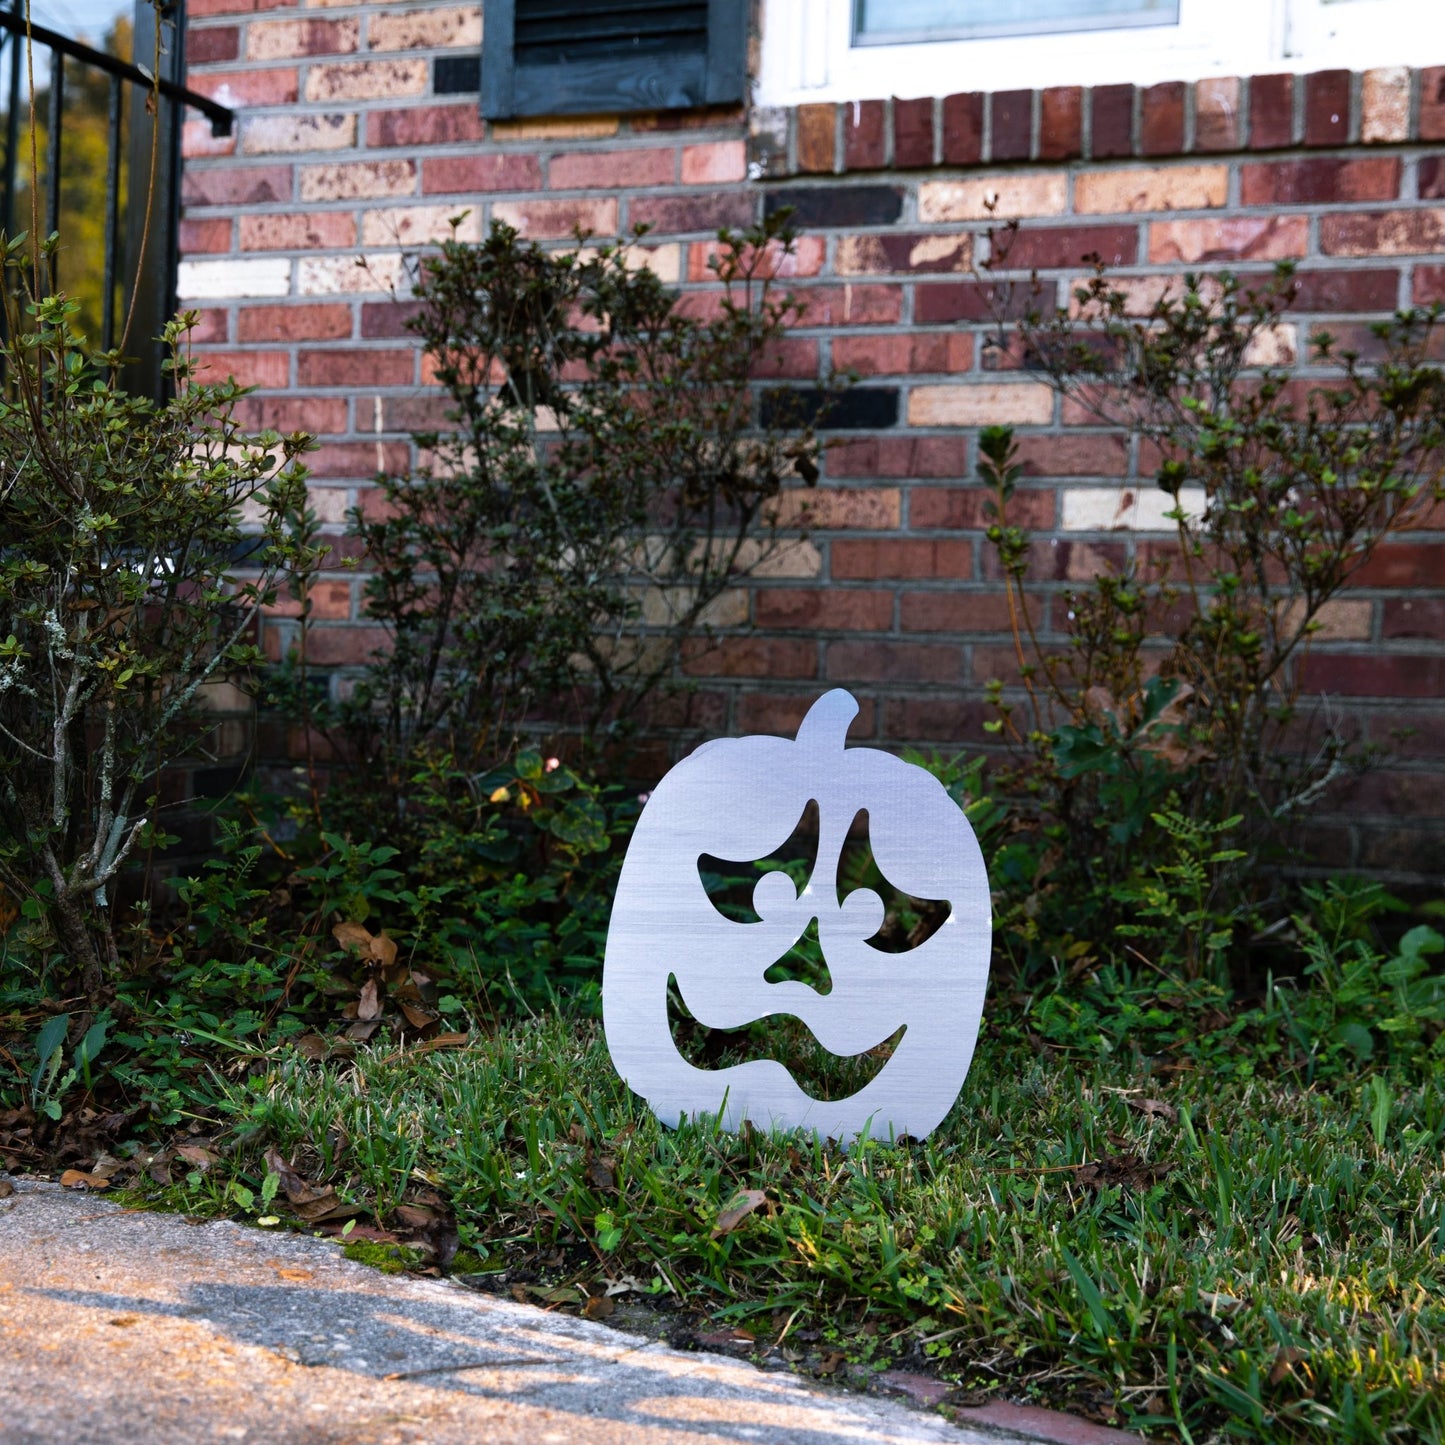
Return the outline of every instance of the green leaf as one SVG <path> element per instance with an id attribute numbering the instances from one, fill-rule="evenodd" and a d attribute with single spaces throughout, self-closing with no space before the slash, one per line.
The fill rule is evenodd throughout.
<path id="1" fill-rule="evenodd" d="M 1085 1270 L 1082 1264 L 1074 1254 L 1066 1248 L 1061 1248 L 1061 1254 L 1072 1278 L 1085 1302 L 1098 1334 L 1104 1338 L 1110 1340 L 1119 1338 L 1119 1332 L 1112 1314 L 1105 1304 L 1098 1286 Z"/>
<path id="2" fill-rule="evenodd" d="M 1377 1148 L 1383 1148 L 1392 1111 L 1393 1099 L 1388 1085 L 1383 1076 L 1376 1074 L 1368 1082 L 1371 1130 Z"/>
<path id="3" fill-rule="evenodd" d="M 1373 1055 L 1375 1046 L 1373 1035 L 1367 1027 L 1355 1021 L 1339 1024 L 1332 1032 L 1332 1037 L 1345 1044 L 1353 1051 L 1358 1059 L 1365 1060 Z"/>
<path id="4" fill-rule="evenodd" d="M 42 1027 L 36 1041 L 38 1064 L 31 1078 L 32 1092 L 39 1093 L 44 1075 L 52 1064 L 55 1055 L 64 1043 L 71 1015 L 67 1012 L 53 1016 Z"/>
<path id="5" fill-rule="evenodd" d="M 1407 957 L 1418 957 L 1424 954 L 1434 954 L 1445 951 L 1445 937 L 1428 925 L 1420 925 L 1406 932 L 1400 943 L 1400 953 Z"/>
<path id="6" fill-rule="evenodd" d="M 108 1020 L 103 1018 L 93 1024 L 84 1036 L 76 1052 L 75 1059 L 77 1067 L 84 1068 L 96 1059 L 105 1045 L 108 1027 Z"/>

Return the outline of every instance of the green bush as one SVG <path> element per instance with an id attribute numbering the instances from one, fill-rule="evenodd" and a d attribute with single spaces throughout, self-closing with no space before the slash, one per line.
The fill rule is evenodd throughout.
<path id="1" fill-rule="evenodd" d="M 413 327 L 448 402 L 444 427 L 416 436 L 422 463 L 408 475 L 380 477 L 380 504 L 353 512 L 350 529 L 365 551 L 367 612 L 389 635 L 342 717 L 348 755 L 364 757 L 401 800 L 415 759 L 437 753 L 463 772 L 483 772 L 515 748 L 517 735 L 578 729 L 591 742 L 629 728 L 648 694 L 674 682 L 684 652 L 718 615 L 725 593 L 780 545 L 783 479 L 816 480 L 818 444 L 809 423 L 784 405 L 760 410 L 753 380 L 800 309 L 774 279 L 794 240 L 776 218 L 751 231 L 720 234 L 714 270 L 722 285 L 717 312 L 701 316 L 639 259 L 636 244 L 546 250 L 499 223 L 476 245 L 453 240 L 422 262 Z"/>
<path id="2" fill-rule="evenodd" d="M 233 416 L 241 391 L 234 383 L 200 384 L 183 349 L 189 317 L 166 328 L 174 397 L 160 404 L 125 394 L 117 385 L 118 355 L 97 356 L 73 327 L 76 304 L 54 295 L 23 305 L 6 289 L 5 385 L 0 401 L 0 882 L 26 915 L 27 956 L 34 965 L 57 943 L 64 959 L 46 986 L 57 996 L 81 992 L 91 1013 L 105 1004 L 121 971 L 114 898 L 120 872 L 138 851 L 165 841 L 157 778 L 208 729 L 202 705 L 208 686 L 243 674 L 261 660 L 253 641 L 257 617 L 289 575 L 313 561 L 292 527 L 304 494 L 306 437 L 248 436 Z M 8 246 L 7 274 L 18 269 L 22 238 Z"/>
<path id="3" fill-rule="evenodd" d="M 1019 325 L 1024 356 L 1072 404 L 1132 436 L 1159 460 L 1156 483 L 1170 500 L 1175 556 L 1111 570 L 1064 598 L 1067 613 L 1050 618 L 1062 646 L 1037 627 L 1030 536 L 1009 517 L 1021 470 L 1010 428 L 988 428 L 981 439 L 980 475 L 992 491 L 989 534 L 1005 575 L 1016 650 L 1017 681 L 991 684 L 1000 719 L 991 726 L 1010 743 L 1015 761 L 1004 785 L 1033 809 L 1007 865 L 1015 901 L 1011 931 L 1026 969 L 1084 947 L 1112 946 L 1123 923 L 1151 961 L 1224 981 L 1235 932 L 1260 908 L 1281 919 L 1288 905 L 1270 896 L 1300 821 L 1333 783 L 1366 760 L 1355 739 L 1301 692 L 1301 670 L 1325 610 L 1384 541 L 1445 494 L 1445 375 L 1433 361 L 1437 312 L 1406 311 L 1375 327 L 1381 359 L 1370 364 L 1323 334 L 1310 338 L 1313 379 L 1267 362 L 1294 290 L 1288 265 L 1260 284 L 1231 275 L 1188 276 L 1140 310 L 1132 292 L 1099 267 L 1066 309 L 1030 315 Z M 1167 899 L 1183 889 L 1190 902 L 1166 917 Z M 1006 265 L 1008 237 L 995 248 Z"/>

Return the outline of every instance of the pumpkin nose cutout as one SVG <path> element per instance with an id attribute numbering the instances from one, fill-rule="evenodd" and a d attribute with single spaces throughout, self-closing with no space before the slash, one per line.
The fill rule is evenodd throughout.
<path id="1" fill-rule="evenodd" d="M 797 942 L 785 956 L 769 967 L 763 978 L 769 983 L 802 982 L 822 997 L 832 993 L 833 981 L 822 947 L 817 920 L 812 919 Z"/>

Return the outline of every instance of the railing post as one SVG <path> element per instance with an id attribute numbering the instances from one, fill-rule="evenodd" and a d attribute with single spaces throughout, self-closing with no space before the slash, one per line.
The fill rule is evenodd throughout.
<path id="1" fill-rule="evenodd" d="M 122 372 L 122 383 L 132 394 L 162 396 L 164 378 L 160 367 L 165 355 L 157 336 L 175 312 L 174 282 L 178 253 L 182 106 L 176 101 L 132 85 L 129 109 L 129 190 L 132 204 L 127 208 L 124 276 L 131 280 L 133 291 L 121 332 L 125 354 L 134 359 Z M 135 11 L 135 60 L 162 78 L 180 84 L 184 80 L 183 8 L 178 0 L 137 0 Z"/>
<path id="2" fill-rule="evenodd" d="M 59 228 L 61 204 L 63 120 L 64 110 L 64 55 L 53 50 L 51 54 L 46 161 L 46 238 L 32 238 L 33 245 L 56 234 Z M 48 264 L 48 288 L 53 295 L 59 288 L 59 253 L 51 252 Z"/>
<path id="3" fill-rule="evenodd" d="M 3 229 L 6 237 L 13 237 L 15 230 L 15 193 L 20 132 L 21 65 L 24 43 L 19 32 L 11 30 L 6 38 L 9 46 L 9 74 L 3 202 Z M 12 9 L 17 19 L 24 19 L 24 0 L 13 0 Z"/>
<path id="4" fill-rule="evenodd" d="M 115 293 L 119 255 L 121 206 L 120 191 L 121 124 L 124 81 L 118 76 L 111 75 L 108 84 L 107 155 L 104 252 L 102 292 L 102 350 L 109 352 L 115 345 Z"/>

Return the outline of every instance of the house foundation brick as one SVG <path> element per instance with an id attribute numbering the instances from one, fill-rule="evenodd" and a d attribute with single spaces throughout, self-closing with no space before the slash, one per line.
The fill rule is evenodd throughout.
<path id="1" fill-rule="evenodd" d="M 1194 149 L 1201 152 L 1226 152 L 1238 149 L 1241 138 L 1243 89 L 1240 79 L 1233 77 L 1218 77 L 1199 81 L 1195 89 Z"/>
<path id="2" fill-rule="evenodd" d="M 180 245 L 183 252 L 189 254 L 225 253 L 233 248 L 233 223 L 229 218 L 199 219 L 186 218 L 181 222 L 180 235 Z"/>
<path id="3" fill-rule="evenodd" d="M 221 71 L 195 77 L 191 87 L 198 92 L 232 109 L 295 103 L 299 94 L 299 71 L 293 67 L 243 71 Z"/>
<path id="4" fill-rule="evenodd" d="M 417 181 L 417 163 L 408 159 L 303 166 L 299 168 L 299 192 L 301 201 L 316 202 L 367 199 L 384 196 L 414 195 Z"/>
<path id="5" fill-rule="evenodd" d="M 835 164 L 836 108 L 830 104 L 800 106 L 797 113 L 797 164 L 801 173 L 831 173 Z"/>
<path id="6" fill-rule="evenodd" d="M 1361 106 L 1360 139 L 1367 144 L 1401 143 L 1409 139 L 1411 88 L 1411 72 L 1406 66 L 1375 69 L 1365 72 L 1361 81 Z"/>
<path id="7" fill-rule="evenodd" d="M 367 17 L 366 46 L 371 51 L 403 51 L 412 49 L 469 48 L 479 46 L 482 36 L 482 19 L 480 5 L 387 13 L 384 9 L 375 11 Z"/>
<path id="8" fill-rule="evenodd" d="M 887 143 L 885 123 L 886 110 L 882 101 L 875 100 L 844 108 L 844 169 L 849 170 L 881 169 L 886 163 Z"/>
<path id="9" fill-rule="evenodd" d="M 371 147 L 405 147 L 480 142 L 484 137 L 484 129 L 475 104 L 461 105 L 431 105 L 420 108 L 375 111 L 367 115 L 366 142 Z"/>
<path id="10" fill-rule="evenodd" d="M 1255 77 L 1249 84 L 1249 147 L 1255 150 L 1278 149 L 1289 146 L 1295 138 L 1295 77 L 1289 73 Z"/>
<path id="11" fill-rule="evenodd" d="M 919 189 L 918 204 L 919 220 L 927 222 L 977 221 L 1063 214 L 1067 206 L 1068 178 L 1064 172 L 1046 171 L 959 181 L 926 182 Z"/>
<path id="12" fill-rule="evenodd" d="M 984 122 L 985 95 L 977 93 L 961 93 L 946 97 L 942 104 L 943 139 L 942 158 L 947 165 L 962 166 L 975 165 L 983 159 Z"/>
<path id="13" fill-rule="evenodd" d="M 894 100 L 894 164 L 902 168 L 917 168 L 931 166 L 935 158 L 935 108 L 933 99 Z"/>
<path id="14" fill-rule="evenodd" d="M 1278 260 L 1302 258 L 1308 253 L 1309 221 L 1305 216 L 1276 216 L 1265 217 L 1240 217 L 1205 220 L 1153 222 L 1149 228 L 1148 260 L 1155 263 L 1224 264 L 1248 260 Z"/>
<path id="15" fill-rule="evenodd" d="M 430 157 L 422 163 L 422 189 L 425 194 L 491 192 L 527 192 L 540 189 L 542 184 L 540 157 L 524 154 L 464 155 Z"/>
<path id="16" fill-rule="evenodd" d="M 249 155 L 256 155 L 348 150 L 355 145 L 357 130 L 356 114 L 335 113 L 331 114 L 275 115 L 242 119 L 240 151 Z"/>
<path id="17" fill-rule="evenodd" d="M 385 61 L 365 61 L 310 67 L 306 77 L 305 100 L 315 102 L 331 102 L 408 97 L 423 94 L 427 87 L 429 76 L 427 62 L 418 60 L 389 60 Z"/>
<path id="18" fill-rule="evenodd" d="M 199 207 L 211 205 L 250 205 L 291 200 L 294 183 L 294 170 L 289 164 L 258 167 L 230 167 L 226 169 L 202 169 L 189 167 L 184 171 L 182 193 L 184 206 Z"/>
<path id="19" fill-rule="evenodd" d="M 1083 91 L 1081 87 L 1058 87 L 1044 90 L 1040 97 L 1040 120 L 1038 142 L 1038 157 L 1042 160 L 1071 160 L 1082 155 Z"/>
<path id="20" fill-rule="evenodd" d="M 491 213 L 493 220 L 506 222 L 528 238 L 568 238 L 578 229 L 601 235 L 616 235 L 618 227 L 618 202 L 614 199 L 560 201 L 538 200 L 493 203 Z"/>
<path id="21" fill-rule="evenodd" d="M 245 53 L 247 60 L 258 61 L 340 55 L 354 52 L 359 48 L 360 24 L 355 18 L 333 20 L 306 18 L 293 20 L 257 21 L 247 27 Z"/>
<path id="22" fill-rule="evenodd" d="M 1222 165 L 1175 165 L 1146 168 L 1087 170 L 1075 178 L 1074 208 L 1081 213 L 1118 213 L 1169 212 L 1221 208 L 1227 203 L 1229 170 Z"/>
<path id="23" fill-rule="evenodd" d="M 1134 129 L 1135 91 L 1131 85 L 1111 85 L 1094 88 L 1091 93 L 1092 144 L 1091 155 L 1097 158 L 1117 158 L 1134 154 Z"/>
<path id="24" fill-rule="evenodd" d="M 247 251 L 288 250 L 317 250 L 353 246 L 356 242 L 356 223 L 351 215 L 337 212 L 243 215 L 240 219 L 240 250 Z"/>
<path id="25" fill-rule="evenodd" d="M 1186 87 L 1182 82 L 1167 82 L 1151 86 L 1142 92 L 1141 151 L 1147 156 L 1168 156 L 1180 154 L 1184 146 Z"/>
<path id="26" fill-rule="evenodd" d="M 1402 167 L 1398 156 L 1364 156 L 1360 157 L 1313 158 L 1243 166 L 1241 174 L 1240 197 L 1244 206 L 1290 205 L 1395 200 L 1400 194 Z"/>
<path id="27" fill-rule="evenodd" d="M 549 163 L 548 184 L 552 190 L 589 189 L 647 188 L 677 183 L 678 177 L 678 153 L 675 148 L 665 147 L 555 156 Z"/>
<path id="28" fill-rule="evenodd" d="M 408 247 L 427 244 L 434 245 L 453 237 L 461 241 L 476 241 L 482 237 L 481 215 L 475 208 L 460 214 L 455 206 L 427 205 L 368 210 L 363 213 L 361 239 L 363 246 L 398 245 Z"/>
<path id="29" fill-rule="evenodd" d="M 1349 141 L 1352 76 L 1348 70 L 1332 70 L 1304 76 L 1305 107 L 1303 144 L 1313 147 L 1323 147 L 1339 145 Z"/>
<path id="30" fill-rule="evenodd" d="M 416 351 L 408 348 L 396 350 L 302 350 L 297 357 L 297 381 L 300 386 L 321 387 L 395 386 L 412 384 L 415 379 L 418 359 Z"/>
<path id="31" fill-rule="evenodd" d="M 991 98 L 991 113 L 990 117 L 991 141 L 990 160 L 995 161 L 1025 161 L 1030 159 L 1032 147 L 1034 92 L 1027 90 L 1017 90 L 993 94 Z"/>

